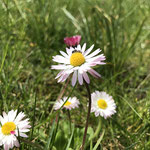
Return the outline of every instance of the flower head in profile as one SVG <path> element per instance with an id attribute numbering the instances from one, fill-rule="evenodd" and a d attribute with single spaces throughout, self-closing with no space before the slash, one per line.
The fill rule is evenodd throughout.
<path id="1" fill-rule="evenodd" d="M 78 45 L 80 43 L 81 37 L 80 35 L 75 35 L 77 36 L 68 37 L 64 38 L 64 43 L 69 47 L 74 47 Z"/>
<path id="2" fill-rule="evenodd" d="M 60 51 L 61 55 L 59 55 L 53 56 L 53 61 L 59 63 L 58 65 L 52 65 L 52 69 L 61 70 L 56 77 L 56 79 L 59 78 L 58 81 L 59 82 L 64 82 L 69 76 L 69 75 L 73 73 L 72 80 L 72 85 L 74 86 L 78 80 L 80 85 L 82 85 L 84 79 L 89 85 L 90 81 L 87 72 L 97 78 L 100 77 L 100 74 L 95 71 L 95 70 L 91 68 L 97 65 L 99 65 L 105 64 L 103 61 L 105 60 L 105 56 L 102 54 L 98 54 L 102 51 L 99 49 L 96 50 L 90 54 L 94 46 L 93 44 L 89 49 L 86 50 L 86 45 L 85 43 L 81 49 L 81 46 L 79 45 L 75 48 L 71 47 L 70 49 L 66 48 L 67 53 Z"/>
<path id="3" fill-rule="evenodd" d="M 56 110 L 60 109 L 60 107 L 64 104 L 63 108 L 71 110 L 71 109 L 78 108 L 80 103 L 78 99 L 76 97 L 72 97 L 72 99 L 70 96 L 68 100 L 68 97 L 64 97 L 64 98 L 57 101 L 56 102 L 54 106 L 55 111 Z"/>
<path id="4" fill-rule="evenodd" d="M 22 119 L 26 116 L 25 115 L 23 112 L 20 112 L 17 116 L 17 110 L 12 110 L 8 112 L 8 114 L 7 115 L 4 111 L 3 114 L 3 116 L 0 116 L 0 121 L 2 126 L 0 126 L 0 146 L 4 145 L 4 150 L 8 150 L 13 148 L 14 146 L 19 147 L 19 143 L 17 139 L 17 136 L 26 137 L 28 136 L 25 133 L 29 131 L 30 126 L 28 120 L 29 120 L 28 118 L 24 119 Z"/>
<path id="5" fill-rule="evenodd" d="M 109 95 L 105 92 L 94 91 L 96 92 L 92 93 L 91 97 L 92 99 L 91 112 L 94 112 L 96 117 L 100 115 L 101 116 L 105 118 L 106 120 L 109 116 L 110 118 L 115 112 L 116 114 L 116 105 L 112 97 L 112 96 Z"/>

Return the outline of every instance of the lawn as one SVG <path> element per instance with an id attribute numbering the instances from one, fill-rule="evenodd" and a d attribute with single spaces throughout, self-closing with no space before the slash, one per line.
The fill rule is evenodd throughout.
<path id="1" fill-rule="evenodd" d="M 89 75 L 90 81 L 89 87 L 91 92 L 98 91 L 104 91 L 113 97 L 117 107 L 116 113 L 109 118 L 105 119 L 101 116 L 95 117 L 94 113 L 90 113 L 89 123 L 85 146 L 85 150 L 150 150 L 150 52 L 150 0 L 68 0 L 0 0 L 0 116 L 3 111 L 8 112 L 12 110 L 16 110 L 24 112 L 29 119 L 31 127 L 27 134 L 29 138 L 18 138 L 20 143 L 20 150 L 79 150 L 82 143 L 88 108 L 88 96 L 86 86 L 78 84 L 73 88 L 70 81 L 64 91 L 67 81 L 59 83 L 55 78 L 58 72 L 57 70 L 52 70 L 51 66 L 56 64 L 52 59 L 53 56 L 58 55 L 60 50 L 65 52 L 66 46 L 64 42 L 64 37 L 70 37 L 74 35 L 81 35 L 81 45 L 86 43 L 88 48 L 93 44 L 95 45 L 93 51 L 100 48 L 102 53 L 106 56 L 105 65 L 98 65 L 93 68 L 102 75 L 97 79 Z M 62 109 L 55 111 L 52 107 L 58 99 L 64 89 L 63 96 L 77 97 L 80 102 L 80 107 L 69 111 L 70 115 L 68 119 L 68 111 Z"/>

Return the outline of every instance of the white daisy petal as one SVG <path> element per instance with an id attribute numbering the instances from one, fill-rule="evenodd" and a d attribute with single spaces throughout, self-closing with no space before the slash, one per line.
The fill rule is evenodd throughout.
<path id="1" fill-rule="evenodd" d="M 71 49 L 67 48 L 66 47 L 67 54 L 70 56 L 71 55 L 73 50 L 75 49 L 71 47 L 69 48 Z"/>
<path id="2" fill-rule="evenodd" d="M 50 68 L 58 70 L 63 70 L 67 68 L 66 65 L 52 65 L 52 67 Z"/>
<path id="3" fill-rule="evenodd" d="M 77 79 L 77 71 L 74 71 L 72 79 L 72 86 L 75 86 Z"/>
<path id="4" fill-rule="evenodd" d="M 91 52 L 94 47 L 94 43 L 89 49 L 85 51 L 83 55 L 86 56 Z"/>
<path id="5" fill-rule="evenodd" d="M 85 42 L 83 46 L 82 45 L 82 50 L 81 50 L 83 54 L 86 48 L 86 44 Z"/>
<path id="6" fill-rule="evenodd" d="M 84 80 L 89 84 L 90 82 L 90 80 L 86 72 L 84 72 L 83 75 Z"/>
<path id="7" fill-rule="evenodd" d="M 69 54 L 68 56 L 65 52 L 61 51 L 60 52 L 65 58 L 69 58 Z"/>
<path id="8" fill-rule="evenodd" d="M 0 121 L 2 125 L 6 122 L 5 121 L 3 117 L 1 115 L 0 117 Z"/>
<path id="9" fill-rule="evenodd" d="M 69 76 L 71 74 L 66 74 L 61 82 L 67 81 L 66 80 Z"/>
<path id="10" fill-rule="evenodd" d="M 62 71 L 60 71 L 55 78 L 56 79 L 60 77 L 64 72 L 64 70 Z"/>
<path id="11" fill-rule="evenodd" d="M 64 74 L 59 78 L 58 83 L 61 82 L 63 82 L 68 78 L 69 74 Z"/>
<path id="12" fill-rule="evenodd" d="M 96 78 L 102 77 L 101 76 L 101 75 L 93 69 L 88 70 L 89 73 Z"/>
<path id="13" fill-rule="evenodd" d="M 9 121 L 8 116 L 4 111 L 3 114 L 4 122 L 5 122 Z"/>
<path id="14" fill-rule="evenodd" d="M 96 50 L 92 53 L 90 55 L 86 56 L 87 59 L 92 57 L 98 54 L 98 52 L 99 54 L 101 50 L 99 49 Z"/>
<path id="15" fill-rule="evenodd" d="M 102 92 L 96 91 L 95 92 L 91 94 L 92 102 L 91 108 L 91 112 L 94 112 L 96 117 L 100 116 L 99 115 L 105 118 L 106 120 L 109 116 L 110 118 L 115 112 L 116 114 L 116 105 L 113 99 L 112 100 L 112 96 L 108 95 L 106 92 Z"/>
<path id="16" fill-rule="evenodd" d="M 22 112 L 20 112 L 17 116 L 15 120 L 14 119 L 15 124 L 19 124 L 21 120 L 25 117 L 25 114 Z"/>
<path id="17" fill-rule="evenodd" d="M 28 136 L 24 133 L 22 133 L 18 134 L 22 137 L 23 137 L 27 138 Z"/>
<path id="18" fill-rule="evenodd" d="M 77 46 L 75 49 L 79 51 L 81 51 L 81 47 L 82 46 L 78 45 Z"/>
<path id="19" fill-rule="evenodd" d="M 84 84 L 83 83 L 83 78 L 81 72 L 80 74 L 78 70 L 78 80 L 80 85 Z"/>
<path id="20" fill-rule="evenodd" d="M 66 58 L 62 56 L 58 55 L 57 56 L 53 56 L 53 61 L 60 63 L 69 64 L 70 64 L 70 61 L 67 59 L 70 57 Z"/>
<path id="21" fill-rule="evenodd" d="M 16 111 L 10 111 L 8 114 L 10 123 L 12 120 L 13 122 L 15 118 L 17 113 L 17 109 Z"/>
<path id="22" fill-rule="evenodd" d="M 16 147 L 19 147 L 20 145 L 17 139 L 16 140 L 14 143 Z"/>

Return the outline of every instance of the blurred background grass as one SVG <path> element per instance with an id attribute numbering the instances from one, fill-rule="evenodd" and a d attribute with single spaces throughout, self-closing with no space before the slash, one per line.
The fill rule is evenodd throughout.
<path id="1" fill-rule="evenodd" d="M 63 84 L 58 84 L 55 78 L 57 71 L 51 70 L 50 67 L 53 63 L 52 56 L 58 54 L 60 50 L 65 50 L 65 45 L 63 41 L 64 37 L 78 34 L 82 36 L 81 44 L 86 42 L 88 47 L 95 43 L 95 48 L 101 48 L 106 57 L 107 65 L 97 67 L 97 71 L 102 74 L 102 78 L 98 80 L 90 77 L 91 81 L 90 88 L 93 93 L 96 90 L 105 91 L 112 95 L 117 105 L 117 113 L 112 118 L 105 121 L 103 119 L 102 129 L 107 129 L 98 149 L 111 150 L 133 149 L 144 150 L 150 149 L 150 127 L 149 123 L 150 119 L 150 67 L 150 1 L 148 0 L 106 0 L 54 0 L 0 0 L 0 92 L 0 97 L 1 111 L 8 111 L 12 109 L 18 109 L 25 112 L 31 119 L 31 124 L 34 124 L 33 136 L 31 130 L 30 138 L 32 142 L 43 146 L 48 145 L 49 133 L 51 131 L 53 119 L 55 115 L 50 113 L 52 106 L 59 94 L 61 88 Z M 80 147 L 83 133 L 83 128 L 85 123 L 87 108 L 87 94 L 84 86 L 77 85 L 77 89 L 73 92 L 73 96 L 79 97 L 81 104 L 80 109 L 71 111 L 72 121 L 76 126 L 70 148 L 77 149 Z M 66 113 L 62 112 L 60 116 L 60 123 L 53 148 L 60 150 L 65 149 L 70 138 L 70 134 L 68 130 L 68 122 Z M 93 134 L 98 123 L 98 119 L 91 115 L 88 135 Z M 22 145 L 20 149 L 38 149 L 35 144 L 27 143 Z M 69 84 L 65 95 L 68 95 L 72 88 Z M 93 145 L 95 144 L 99 137 L 93 140 Z"/>

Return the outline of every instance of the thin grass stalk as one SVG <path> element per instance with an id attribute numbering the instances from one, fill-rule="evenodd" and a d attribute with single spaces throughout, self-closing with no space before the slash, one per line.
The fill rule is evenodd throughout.
<path id="1" fill-rule="evenodd" d="M 4 107 L 3 99 L 1 90 L 0 88 L 0 93 L 1 105 L 1 114 L 2 114 Z"/>
<path id="2" fill-rule="evenodd" d="M 31 140 L 33 136 L 34 127 L 35 121 L 35 116 L 36 104 L 37 100 L 36 95 L 35 93 L 35 99 L 34 106 L 33 119 L 32 126 L 32 130 L 31 134 L 30 139 Z"/>
<path id="3" fill-rule="evenodd" d="M 73 127 L 71 135 L 69 141 L 68 139 L 68 143 L 66 149 L 67 150 L 68 150 L 70 146 L 73 139 L 75 127 L 74 123 L 73 126 Z"/>
<path id="4" fill-rule="evenodd" d="M 86 143 L 85 148 L 89 146 L 90 143 L 91 145 L 91 141 L 96 138 L 97 138 L 100 132 L 102 124 L 102 119 L 103 118 L 99 117 L 99 122 L 97 126 L 96 130 L 93 135 L 89 140 L 87 144 Z"/>
<path id="5" fill-rule="evenodd" d="M 35 148 L 35 147 L 40 150 L 43 150 L 43 147 L 37 143 L 34 143 L 25 139 L 21 138 L 20 141 L 29 145 L 30 145 Z"/>
<path id="6" fill-rule="evenodd" d="M 98 136 L 101 129 L 102 123 L 102 119 L 103 118 L 99 117 L 99 121 L 98 125 L 94 134 L 91 138 L 92 139 L 88 139 L 91 140 L 97 137 Z"/>
<path id="7" fill-rule="evenodd" d="M 52 145 L 52 140 L 54 133 L 54 132 L 56 121 L 57 118 L 56 117 L 53 121 L 50 131 L 49 136 L 47 142 L 47 143 L 44 149 L 47 150 L 51 149 L 50 148 L 51 143 Z"/>
<path id="8" fill-rule="evenodd" d="M 100 145 L 101 142 L 103 138 L 105 133 L 105 129 L 104 129 L 101 135 L 100 136 L 100 137 L 97 141 L 96 145 L 94 146 L 93 150 L 97 150 L 99 145 Z"/>
<path id="9" fill-rule="evenodd" d="M 52 148 L 53 144 L 55 141 L 56 136 L 59 124 L 60 118 L 60 111 L 55 121 L 56 123 L 57 121 L 56 128 L 53 135 L 52 136 L 52 140 L 50 146 L 50 150 Z"/>
<path id="10" fill-rule="evenodd" d="M 91 108 L 91 94 L 88 84 L 84 81 L 87 91 L 89 99 L 88 111 L 87 116 L 85 128 L 83 139 L 81 147 L 81 150 L 84 150 L 84 147 L 86 139 L 87 132 L 89 120 Z"/>
<path id="11" fill-rule="evenodd" d="M 71 123 L 71 118 L 70 111 L 68 109 L 67 111 L 69 122 L 70 133 L 72 133 L 71 130 L 72 132 Z"/>

